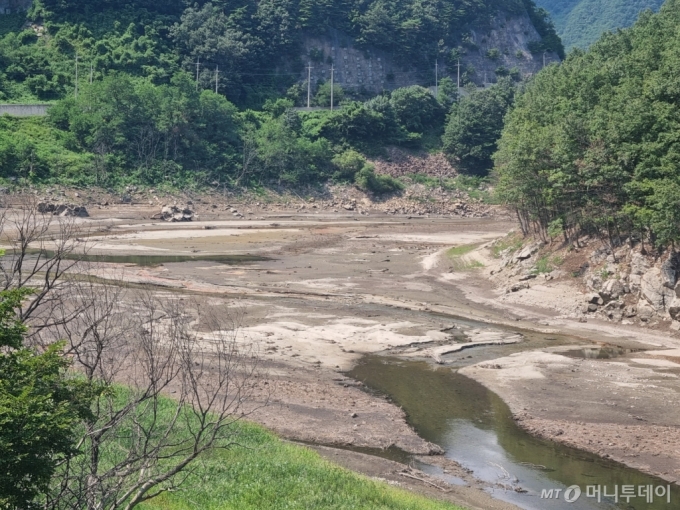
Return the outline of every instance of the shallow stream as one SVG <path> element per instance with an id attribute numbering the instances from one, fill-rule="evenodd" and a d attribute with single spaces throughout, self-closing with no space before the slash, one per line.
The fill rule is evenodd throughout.
<path id="1" fill-rule="evenodd" d="M 516 424 L 508 407 L 498 396 L 480 384 L 450 368 L 433 367 L 426 361 L 408 361 L 378 356 L 366 356 L 348 375 L 362 382 L 372 390 L 389 396 L 404 409 L 412 426 L 424 438 L 441 446 L 446 451 L 445 456 L 472 470 L 474 475 L 490 485 L 488 491 L 498 498 L 532 510 L 584 510 L 605 509 L 668 510 L 680 507 L 680 488 L 671 485 L 671 504 L 666 497 L 654 497 L 650 504 L 644 496 L 637 497 L 639 486 L 667 487 L 668 483 L 595 455 L 531 436 Z M 626 501 L 620 498 L 617 504 L 602 495 L 600 504 L 595 497 L 586 497 L 587 486 L 605 486 L 612 495 L 615 486 L 634 485 L 636 497 Z M 583 492 L 576 502 L 567 503 L 564 498 L 564 489 L 577 484 Z M 424 464 L 418 468 L 447 480 L 447 475 L 439 468 Z M 560 498 L 541 498 L 542 490 L 561 489 Z M 457 479 L 448 476 L 450 483 L 460 483 Z M 516 487 L 527 492 L 515 492 Z"/>

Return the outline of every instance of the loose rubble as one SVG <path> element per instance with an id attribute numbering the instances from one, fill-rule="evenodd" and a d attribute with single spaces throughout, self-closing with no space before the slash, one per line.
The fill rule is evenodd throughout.
<path id="1" fill-rule="evenodd" d="M 73 217 L 89 217 L 86 207 L 67 203 L 62 203 L 40 202 L 38 205 L 38 212 L 42 214 L 51 214 L 55 216 L 66 217 L 72 216 Z"/>

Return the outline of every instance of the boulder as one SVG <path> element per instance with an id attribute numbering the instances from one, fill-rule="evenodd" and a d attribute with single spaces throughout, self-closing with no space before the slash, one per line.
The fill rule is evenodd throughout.
<path id="1" fill-rule="evenodd" d="M 655 312 L 651 305 L 647 304 L 648 303 L 644 302 L 638 306 L 638 316 L 643 322 L 647 322 L 653 318 Z"/>
<path id="2" fill-rule="evenodd" d="M 641 295 L 651 306 L 654 310 L 658 311 L 665 310 L 675 296 L 674 290 L 664 287 L 660 268 L 653 268 L 645 272 L 641 279 L 640 285 Z"/>
<path id="3" fill-rule="evenodd" d="M 676 281 L 676 271 L 673 266 L 673 262 L 672 257 L 668 257 L 662 264 L 660 268 L 660 275 L 663 286 L 672 289 L 674 288 Z"/>
<path id="4" fill-rule="evenodd" d="M 680 320 L 680 299 L 676 296 L 668 307 L 668 311 L 671 318 L 675 320 Z"/>
<path id="5" fill-rule="evenodd" d="M 630 318 L 635 317 L 637 314 L 637 307 L 631 305 L 624 308 L 624 316 Z"/>
<path id="6" fill-rule="evenodd" d="M 541 245 L 538 243 L 534 243 L 524 248 L 515 255 L 514 260 L 516 261 L 520 261 L 528 259 L 539 250 Z"/>
<path id="7" fill-rule="evenodd" d="M 641 289 L 640 288 L 641 284 L 642 276 L 637 274 L 631 274 L 629 277 L 629 281 L 630 291 L 632 292 L 636 292 Z"/>
<path id="8" fill-rule="evenodd" d="M 175 205 L 171 206 L 162 206 L 161 212 L 151 217 L 151 219 L 158 219 L 169 222 L 178 222 L 193 221 L 195 215 L 193 211 L 187 207 L 181 208 Z"/>
<path id="9" fill-rule="evenodd" d="M 589 303 L 587 307 L 588 312 L 597 312 L 598 310 L 598 305 L 593 303 Z"/>
<path id="10" fill-rule="evenodd" d="M 586 283 L 585 281 L 587 288 L 598 291 L 602 286 L 602 278 L 598 275 L 588 275 L 586 278 Z"/>
<path id="11" fill-rule="evenodd" d="M 602 305 L 604 304 L 604 300 L 603 299 L 599 294 L 596 293 L 586 294 L 586 302 L 590 304 L 598 305 Z"/>
<path id="12" fill-rule="evenodd" d="M 620 280 L 616 279 L 610 279 L 603 284 L 599 294 L 605 302 L 608 302 L 617 299 L 625 293 L 624 284 Z"/>
<path id="13" fill-rule="evenodd" d="M 639 253 L 634 253 L 632 257 L 631 264 L 631 275 L 639 275 L 641 276 L 646 273 L 649 268 L 649 265 L 646 258 Z"/>

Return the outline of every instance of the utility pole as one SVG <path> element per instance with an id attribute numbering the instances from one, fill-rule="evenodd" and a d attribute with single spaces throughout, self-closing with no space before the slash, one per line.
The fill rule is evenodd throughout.
<path id="1" fill-rule="evenodd" d="M 457 62 L 457 90 L 458 100 L 460 97 L 460 59 L 458 59 Z"/>
<path id="2" fill-rule="evenodd" d="M 334 103 L 334 65 L 332 65 L 331 70 L 331 100 L 330 105 L 331 111 L 333 111 Z"/>
<path id="3" fill-rule="evenodd" d="M 93 82 L 93 65 L 91 62 L 90 67 L 90 72 L 89 83 L 92 84 Z"/>
<path id="4" fill-rule="evenodd" d="M 197 57 L 196 68 L 196 90 L 198 90 L 199 80 L 200 61 L 200 57 Z"/>
<path id="5" fill-rule="evenodd" d="M 79 56 L 77 52 L 76 51 L 75 60 L 75 98 L 79 97 L 78 96 L 78 62 Z"/>
<path id="6" fill-rule="evenodd" d="M 219 67 L 220 66 L 216 65 L 215 74 L 215 93 L 218 94 L 219 86 L 219 77 L 218 79 L 219 73 Z"/>
<path id="7" fill-rule="evenodd" d="M 546 64 L 546 53 L 548 52 L 544 51 L 543 54 L 543 68 L 545 68 Z"/>
<path id="8" fill-rule="evenodd" d="M 310 64 L 307 69 L 308 69 L 308 82 L 307 80 L 308 86 L 308 93 L 307 104 L 307 108 L 311 108 L 311 70 L 313 69 Z"/>
<path id="9" fill-rule="evenodd" d="M 436 60 L 435 69 L 435 98 L 438 98 L 438 60 Z"/>

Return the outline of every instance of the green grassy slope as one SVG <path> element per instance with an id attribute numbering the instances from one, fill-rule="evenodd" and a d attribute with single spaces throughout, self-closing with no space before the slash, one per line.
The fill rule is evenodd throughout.
<path id="1" fill-rule="evenodd" d="M 241 446 L 229 451 L 220 451 L 202 460 L 181 491 L 166 494 L 141 506 L 142 510 L 231 510 L 292 509 L 311 510 L 315 509 L 418 510 L 455 510 L 460 508 L 446 503 L 429 500 L 356 474 L 334 465 L 321 458 L 317 453 L 309 449 L 285 443 L 260 427 L 249 424 L 242 424 Z"/>

